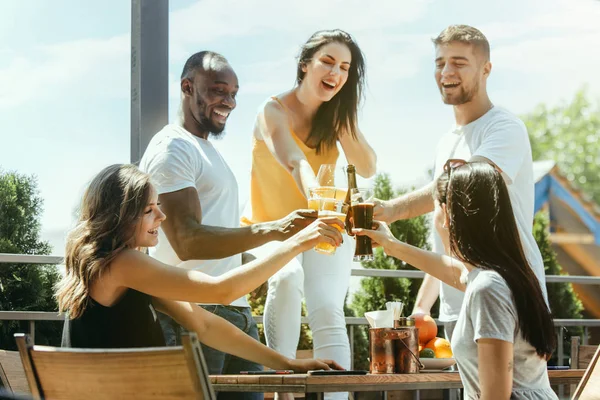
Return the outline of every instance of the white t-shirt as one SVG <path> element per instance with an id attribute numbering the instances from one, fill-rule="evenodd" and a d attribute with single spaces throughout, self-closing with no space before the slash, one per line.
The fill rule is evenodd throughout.
<path id="1" fill-rule="evenodd" d="M 524 340 L 518 328 L 518 315 L 510 288 L 500 274 L 494 271 L 475 268 L 467 275 L 467 287 L 463 304 L 452 338 L 451 346 L 458 365 L 465 392 L 464 399 L 478 399 L 480 394 L 478 351 L 477 340 L 482 339 L 496 339 L 513 343 L 513 383 L 511 399 L 528 400 L 544 400 L 559 399 L 550 387 L 546 361 L 537 355 L 535 348 L 528 342 Z"/>
<path id="2" fill-rule="evenodd" d="M 525 125 L 519 118 L 503 108 L 494 107 L 480 118 L 464 126 L 456 126 L 439 140 L 434 167 L 434 180 L 439 177 L 447 160 L 452 158 L 468 160 L 474 156 L 484 157 L 492 161 L 503 171 L 523 248 L 528 261 L 540 283 L 545 299 L 547 295 L 543 259 L 532 233 L 534 213 L 534 187 L 532 153 L 528 135 Z M 441 282 L 440 293 L 440 320 L 446 322 L 457 320 L 465 293 Z M 441 238 L 432 224 L 432 250 L 443 255 L 444 249 Z"/>
<path id="3" fill-rule="evenodd" d="M 230 228 L 239 228 L 239 210 L 238 185 L 233 173 L 219 152 L 209 141 L 196 137 L 179 125 L 171 124 L 166 126 L 152 138 L 140 163 L 140 169 L 150 174 L 158 194 L 174 192 L 189 187 L 195 188 L 198 194 L 202 211 L 202 224 Z M 213 276 L 221 275 L 241 265 L 241 254 L 217 260 L 180 260 L 168 240 L 162 229 L 159 229 L 159 244 L 150 250 L 150 255 L 164 263 L 184 268 L 198 270 Z M 243 297 L 230 304 L 235 306 L 248 307 L 247 299 Z"/>

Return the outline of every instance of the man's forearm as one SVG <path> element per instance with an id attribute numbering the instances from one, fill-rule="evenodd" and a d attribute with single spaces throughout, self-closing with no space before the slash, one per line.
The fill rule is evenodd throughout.
<path id="1" fill-rule="evenodd" d="M 428 274 L 426 274 L 418 293 L 417 296 L 414 307 L 413 312 L 414 313 L 424 312 L 429 314 L 439 295 L 440 281 L 436 278 Z"/>
<path id="2" fill-rule="evenodd" d="M 433 211 L 434 209 L 433 192 L 434 186 L 434 182 L 432 182 L 420 189 L 411 192 L 390 201 L 394 208 L 394 220 L 399 220 L 408 219 L 420 216 Z"/>
<path id="3" fill-rule="evenodd" d="M 186 260 L 196 259 L 200 260 L 221 259 L 251 250 L 273 240 L 278 240 L 280 235 L 274 222 L 267 222 L 236 228 L 228 228 L 213 226 L 201 225 L 185 230 L 185 235 L 182 235 L 171 242 L 179 258 L 185 261 Z"/>

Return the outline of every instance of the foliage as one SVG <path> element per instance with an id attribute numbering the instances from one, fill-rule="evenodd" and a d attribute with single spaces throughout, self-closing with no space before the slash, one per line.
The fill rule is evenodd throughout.
<path id="1" fill-rule="evenodd" d="M 560 169 L 573 184 L 589 196 L 596 204 L 600 204 L 600 102 L 593 103 L 587 99 L 585 90 L 580 90 L 570 103 L 565 103 L 551 108 L 543 104 L 538 105 L 531 113 L 521 116 L 529 132 L 534 160 L 554 160 L 558 165 Z"/>
<path id="2" fill-rule="evenodd" d="M 39 236 L 40 226 L 39 218 L 42 211 L 42 201 L 38 192 L 36 179 L 31 176 L 22 175 L 12 172 L 4 172 L 0 170 L 0 253 L 43 255 L 50 254 L 51 249 L 48 243 L 40 240 Z M 4 311 L 56 311 L 57 306 L 53 296 L 53 287 L 59 278 L 55 265 L 10 264 L 2 263 L 0 267 L 0 309 Z M 29 332 L 29 327 L 26 321 L 0 321 L 0 349 L 17 349 L 13 336 L 15 332 Z M 61 323 L 45 321 L 36 323 L 36 344 L 44 344 L 59 345 L 61 334 Z"/>
<path id="3" fill-rule="evenodd" d="M 554 319 L 581 319 L 584 307 L 574 291 L 571 283 L 547 283 L 548 299 Z M 563 275 L 564 271 L 558 263 L 555 252 L 552 247 L 550 242 L 548 228 L 549 222 L 546 214 L 542 211 L 536 214 L 534 219 L 533 234 L 542 255 L 546 275 Z M 572 336 L 582 336 L 583 331 L 581 327 L 570 327 L 564 329 L 563 336 L 564 339 L 563 346 L 566 355 L 570 354 L 570 342 Z M 556 365 L 557 357 L 557 352 L 548 363 Z"/>
<path id="4" fill-rule="evenodd" d="M 418 291 L 423 279 L 391 278 L 368 277 L 361 280 L 361 288 L 353 297 L 352 308 L 360 317 L 367 311 L 385 309 L 385 302 L 397 300 L 404 302 L 406 314 L 411 312 Z M 427 239 L 429 232 L 427 216 L 422 216 L 413 219 L 397 221 L 391 224 L 391 230 L 395 237 L 402 241 L 420 248 L 429 249 Z M 415 270 L 417 269 L 397 259 L 385 255 L 381 249 L 375 249 L 375 260 L 371 262 L 364 262 L 363 267 L 373 269 L 404 270 Z M 375 177 L 375 197 L 382 199 L 390 199 L 402 195 L 404 191 L 394 192 L 388 175 L 382 174 Z"/>
<path id="5" fill-rule="evenodd" d="M 354 295 L 350 307 L 354 315 L 361 317 L 368 311 L 385 309 L 385 302 L 401 300 L 405 305 L 403 315 L 409 315 L 413 307 L 422 279 L 366 277 L 361 279 L 361 287 Z M 412 245 L 426 249 L 430 249 L 427 240 L 429 232 L 428 217 L 422 216 L 408 220 L 397 221 L 391 224 L 391 230 L 396 238 Z M 367 358 L 369 353 L 368 346 L 368 330 L 366 326 L 355 327 L 354 364 L 356 369 L 369 369 Z M 364 262 L 362 267 L 373 269 L 400 270 L 416 270 L 416 268 L 397 259 L 385 255 L 381 249 L 375 249 L 375 260 L 371 262 Z M 406 192 L 406 190 L 394 191 L 388 174 L 380 174 L 375 179 L 375 197 L 385 200 L 394 198 Z M 437 302 L 431 312 L 437 314 Z"/>

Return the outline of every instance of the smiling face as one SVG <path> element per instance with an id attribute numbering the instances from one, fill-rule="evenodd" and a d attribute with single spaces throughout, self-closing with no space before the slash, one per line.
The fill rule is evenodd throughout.
<path id="1" fill-rule="evenodd" d="M 189 114 L 196 129 L 205 136 L 212 135 L 217 137 L 224 131 L 228 117 L 236 106 L 236 96 L 239 88 L 237 76 L 231 67 L 225 62 L 212 63 L 209 68 L 200 70 L 195 73 L 193 79 L 185 78 L 180 82 L 183 94 L 188 97 Z"/>
<path id="2" fill-rule="evenodd" d="M 491 68 L 491 63 L 475 51 L 475 47 L 471 44 L 456 41 L 436 46 L 435 73 L 435 79 L 445 104 L 456 105 L 461 105 L 472 101 L 474 97 L 484 93 L 486 89 L 486 80 Z"/>
<path id="3" fill-rule="evenodd" d="M 158 245 L 158 229 L 162 222 L 167 218 L 160 208 L 160 203 L 158 203 L 158 194 L 152 185 L 150 185 L 150 190 L 149 201 L 139 219 L 136 229 L 134 243 L 134 247 L 152 247 Z"/>
<path id="4" fill-rule="evenodd" d="M 302 81 L 302 86 L 307 85 L 310 91 L 320 100 L 324 102 L 332 99 L 342 88 L 348 79 L 348 76 L 352 59 L 350 49 L 344 44 L 337 42 L 333 42 L 324 45 L 317 50 L 311 59 L 302 66 L 302 70 L 304 74 Z"/>

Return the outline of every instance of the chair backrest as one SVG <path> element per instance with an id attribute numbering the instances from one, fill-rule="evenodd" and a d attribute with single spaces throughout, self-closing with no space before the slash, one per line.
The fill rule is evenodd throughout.
<path id="1" fill-rule="evenodd" d="M 592 358 L 599 346 L 597 345 L 581 345 L 581 338 L 578 336 L 573 336 L 571 339 L 571 369 L 586 369 L 590 363 Z"/>
<path id="2" fill-rule="evenodd" d="M 0 379 L 5 389 L 6 390 L 17 393 L 30 393 L 29 387 L 19 352 L 15 351 L 10 351 L 0 350 Z"/>
<path id="3" fill-rule="evenodd" d="M 91 400 L 99 398 L 124 399 L 187 399 L 210 400 L 217 399 L 212 388 L 198 340 L 194 332 L 182 336 L 182 346 L 174 347 L 123 349 L 93 349 L 61 348 L 45 346 L 34 346 L 26 334 L 16 334 L 15 336 L 31 392 L 34 398 L 57 399 L 82 399 Z"/>
<path id="4" fill-rule="evenodd" d="M 585 372 L 572 397 L 573 400 L 596 400 L 600 399 L 600 346 L 598 346 Z"/>

